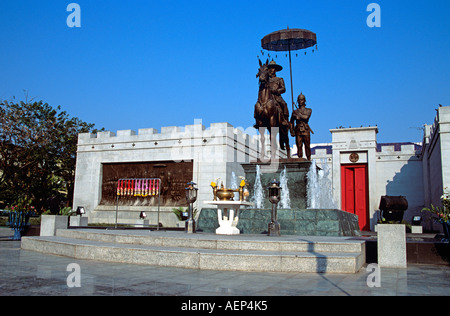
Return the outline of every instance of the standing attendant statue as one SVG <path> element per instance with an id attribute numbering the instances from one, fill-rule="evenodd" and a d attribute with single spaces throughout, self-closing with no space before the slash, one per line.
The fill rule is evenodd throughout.
<path id="1" fill-rule="evenodd" d="M 314 133 L 309 125 L 309 120 L 312 113 L 312 109 L 306 107 L 306 100 L 305 96 L 301 93 L 298 97 L 299 108 L 293 111 L 290 122 L 291 122 L 291 136 L 296 138 L 297 153 L 299 158 L 303 158 L 303 143 L 305 146 L 305 151 L 307 160 L 311 161 L 310 135 L 310 133 Z"/>

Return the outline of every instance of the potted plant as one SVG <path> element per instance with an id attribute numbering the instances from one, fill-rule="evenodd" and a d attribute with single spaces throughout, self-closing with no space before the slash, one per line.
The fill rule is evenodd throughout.
<path id="1" fill-rule="evenodd" d="M 173 208 L 172 211 L 176 216 L 178 220 L 177 227 L 184 227 L 185 223 L 185 222 L 189 217 L 189 215 L 188 208 L 180 207 L 176 208 Z M 194 217 L 197 221 L 197 208 L 194 208 L 193 213 L 193 219 Z"/>
<path id="2" fill-rule="evenodd" d="M 432 204 L 430 208 L 424 208 L 421 210 L 431 212 L 434 216 L 432 217 L 436 220 L 434 221 L 441 223 L 443 227 L 444 234 L 447 241 L 450 240 L 449 234 L 450 228 L 450 194 L 447 189 L 446 187 L 444 190 L 443 196 L 442 194 L 441 199 L 443 207 L 436 207 Z"/>
<path id="3" fill-rule="evenodd" d="M 184 221 L 188 219 L 188 213 L 186 209 L 187 208 L 180 207 L 178 208 L 174 208 L 172 209 L 174 214 L 176 215 L 178 220 L 180 221 Z"/>

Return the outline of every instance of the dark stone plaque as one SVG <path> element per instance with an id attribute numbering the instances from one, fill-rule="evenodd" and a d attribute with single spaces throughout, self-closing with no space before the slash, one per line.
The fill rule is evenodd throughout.
<path id="1" fill-rule="evenodd" d="M 117 163 L 103 163 L 102 192 L 101 205 L 116 205 L 117 201 L 117 187 L 119 179 L 146 178 L 161 178 L 161 187 L 160 200 L 161 206 L 187 206 L 185 195 L 185 188 L 187 183 L 192 181 L 193 173 L 193 161 L 184 162 L 160 161 L 158 162 Z M 158 205 L 158 195 L 151 195 L 149 196 L 119 196 L 119 205 L 142 206 L 154 206 Z"/>

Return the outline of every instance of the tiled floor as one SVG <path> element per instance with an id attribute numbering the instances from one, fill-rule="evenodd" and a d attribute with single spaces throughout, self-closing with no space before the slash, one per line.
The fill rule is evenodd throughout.
<path id="1" fill-rule="evenodd" d="M 165 268 L 149 266 L 100 262 L 48 255 L 20 249 L 20 242 L 9 240 L 2 229 L 0 235 L 0 296 L 15 295 L 58 295 L 62 296 L 79 295 L 113 295 L 117 296 L 138 295 L 154 296 L 161 295 L 204 296 L 279 296 L 324 295 L 352 296 L 357 295 L 369 296 L 376 295 L 443 295 L 450 296 L 450 266 L 409 265 L 407 269 L 380 269 L 380 287 L 368 287 L 367 280 L 372 280 L 373 270 L 362 269 L 358 274 L 277 273 L 209 271 L 191 269 Z M 70 276 L 73 270 L 67 271 L 69 263 L 77 263 L 80 268 L 80 287 L 69 287 L 66 279 L 73 280 Z"/>

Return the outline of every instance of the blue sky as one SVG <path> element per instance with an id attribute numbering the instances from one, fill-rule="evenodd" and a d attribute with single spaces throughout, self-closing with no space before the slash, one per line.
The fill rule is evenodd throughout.
<path id="1" fill-rule="evenodd" d="M 202 119 L 204 126 L 214 122 L 228 122 L 236 127 L 251 130 L 254 105 L 257 99 L 258 82 L 255 76 L 258 69 L 258 57 L 267 58 L 261 55 L 261 38 L 267 34 L 288 27 L 309 29 L 317 34 L 318 51 L 301 52 L 292 59 L 295 97 L 302 91 L 306 96 L 308 106 L 313 109 L 310 124 L 315 133 L 312 137 L 312 143 L 331 142 L 329 129 L 337 127 L 379 125 L 378 142 L 422 141 L 422 124 L 433 122 L 438 104 L 450 105 L 450 0 L 375 1 L 381 6 L 381 28 L 370 28 L 366 25 L 368 0 L 264 1 L 132 0 L 128 1 L 86 0 L 71 1 L 57 0 L 1 0 L 0 5 L 0 36 L 2 44 L 0 51 L 0 98 L 10 100 L 14 95 L 18 101 L 24 98 L 23 90 L 27 90 L 29 97 L 44 101 L 55 107 L 59 105 L 71 115 L 112 131 L 167 126 L 182 126 L 194 123 L 194 119 Z M 81 6 L 81 28 L 68 28 L 66 7 L 73 1 Z M 284 53 L 278 53 L 275 60 L 285 68 L 277 75 L 285 79 L 287 91 L 283 98 L 290 104 L 289 62 Z"/>

